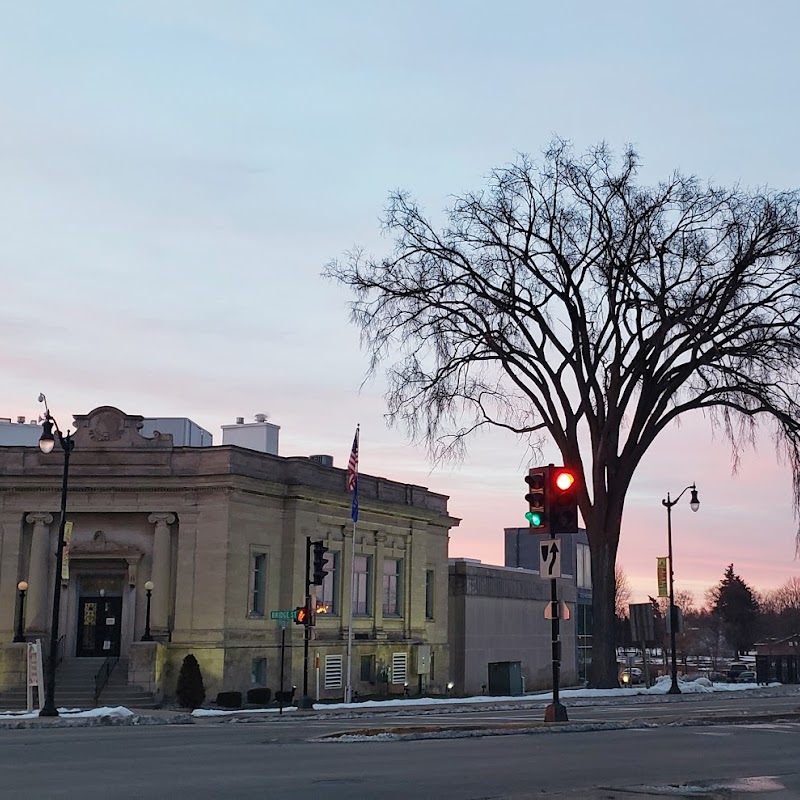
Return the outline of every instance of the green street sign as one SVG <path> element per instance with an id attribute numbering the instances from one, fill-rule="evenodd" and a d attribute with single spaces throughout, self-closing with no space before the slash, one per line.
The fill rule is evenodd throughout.
<path id="1" fill-rule="evenodd" d="M 293 609 L 291 610 L 274 610 L 270 612 L 270 618 L 273 620 L 295 620 L 297 611 Z"/>

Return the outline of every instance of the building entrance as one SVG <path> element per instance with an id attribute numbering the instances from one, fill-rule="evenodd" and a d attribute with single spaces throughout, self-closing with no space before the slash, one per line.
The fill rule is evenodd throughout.
<path id="1" fill-rule="evenodd" d="M 122 597 L 87 597 L 83 596 L 79 598 L 76 657 L 93 657 L 120 656 Z"/>

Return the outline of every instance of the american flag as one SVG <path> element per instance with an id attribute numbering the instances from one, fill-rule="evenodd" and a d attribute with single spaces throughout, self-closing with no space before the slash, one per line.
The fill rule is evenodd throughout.
<path id="1" fill-rule="evenodd" d="M 358 518 L 358 462 L 359 440 L 359 427 L 357 426 L 349 459 L 347 470 L 347 489 L 353 493 L 351 516 L 355 524 Z"/>
<path id="2" fill-rule="evenodd" d="M 348 491 L 355 491 L 357 486 L 358 468 L 359 433 L 359 428 L 357 427 L 355 434 L 347 468 L 347 485 Z"/>

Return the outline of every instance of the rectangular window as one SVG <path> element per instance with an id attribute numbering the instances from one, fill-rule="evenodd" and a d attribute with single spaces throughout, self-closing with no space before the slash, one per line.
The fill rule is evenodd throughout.
<path id="1" fill-rule="evenodd" d="M 407 662 L 408 658 L 407 653 L 392 653 L 392 675 L 391 680 L 392 684 L 404 684 L 407 679 Z"/>
<path id="2" fill-rule="evenodd" d="M 400 616 L 402 599 L 401 596 L 401 570 L 402 562 L 397 559 L 385 559 L 383 565 L 383 602 L 382 604 L 384 616 Z"/>
<path id="3" fill-rule="evenodd" d="M 338 604 L 339 573 L 340 557 L 341 553 L 332 551 L 325 554 L 325 567 L 327 571 L 322 585 L 319 590 L 318 605 L 318 613 L 323 613 L 327 615 L 338 615 L 339 611 Z M 325 611 L 319 610 L 320 605 Z"/>
<path id="4" fill-rule="evenodd" d="M 365 656 L 361 656 L 360 661 L 360 681 L 373 683 L 375 679 L 375 655 L 367 655 Z"/>
<path id="5" fill-rule="evenodd" d="M 592 589 L 591 562 L 591 556 L 590 547 L 585 544 L 578 543 L 576 547 L 577 574 L 576 579 L 578 588 L 587 589 Z"/>
<path id="6" fill-rule="evenodd" d="M 267 659 L 262 657 L 253 659 L 251 669 L 251 687 L 262 687 L 266 686 L 267 666 Z"/>
<path id="7" fill-rule="evenodd" d="M 371 614 L 371 594 L 370 590 L 371 578 L 371 556 L 356 555 L 354 559 L 353 586 L 353 611 L 354 615 L 363 616 L 367 616 Z"/>
<path id="8" fill-rule="evenodd" d="M 324 687 L 326 690 L 333 689 L 338 689 L 342 688 L 342 667 L 343 657 L 340 655 L 327 655 L 325 658 Z"/>
<path id="9" fill-rule="evenodd" d="M 265 612 L 266 602 L 266 578 L 267 556 L 263 553 L 253 553 L 251 560 L 251 586 L 249 615 L 254 616 L 263 617 Z"/>
<path id="10" fill-rule="evenodd" d="M 425 600 L 425 617 L 430 620 L 434 618 L 434 593 L 435 571 L 431 569 L 426 571 Z"/>

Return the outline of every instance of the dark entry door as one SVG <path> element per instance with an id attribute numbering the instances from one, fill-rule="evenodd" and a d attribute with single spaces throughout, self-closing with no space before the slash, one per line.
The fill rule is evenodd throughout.
<path id="1" fill-rule="evenodd" d="M 79 597 L 79 606 L 76 657 L 119 656 L 120 649 L 122 597 Z"/>

